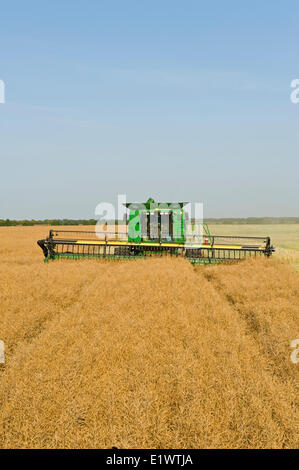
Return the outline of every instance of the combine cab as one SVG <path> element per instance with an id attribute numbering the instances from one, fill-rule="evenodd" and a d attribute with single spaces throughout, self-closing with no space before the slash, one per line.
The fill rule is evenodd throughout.
<path id="1" fill-rule="evenodd" d="M 50 230 L 48 238 L 37 242 L 43 251 L 46 261 L 50 259 L 92 257 L 112 259 L 133 259 L 151 256 L 163 256 L 163 255 L 184 257 L 194 264 L 219 263 L 219 262 L 241 260 L 247 257 L 270 256 L 274 250 L 268 237 L 215 236 L 210 234 L 207 224 L 188 221 L 184 207 L 187 203 L 156 203 L 150 198 L 145 204 L 134 203 L 126 205 L 129 210 L 129 220 L 125 233 L 118 233 L 106 231 L 99 232 L 96 226 L 94 231 Z"/>

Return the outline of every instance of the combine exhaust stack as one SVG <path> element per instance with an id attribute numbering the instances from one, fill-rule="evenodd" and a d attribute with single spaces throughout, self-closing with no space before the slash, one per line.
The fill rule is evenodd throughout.
<path id="1" fill-rule="evenodd" d="M 144 204 L 126 204 L 130 211 L 127 235 L 107 231 L 100 233 L 96 231 L 64 230 L 50 230 L 48 238 L 37 242 L 42 250 L 46 260 L 61 258 L 76 258 L 137 259 L 143 257 L 163 256 L 163 255 L 184 257 L 194 264 L 218 263 L 225 261 L 230 262 L 244 259 L 248 257 L 270 256 L 274 251 L 269 237 L 255 237 L 215 236 L 210 234 L 207 224 L 200 224 L 200 234 L 192 237 L 188 236 L 188 232 L 184 207 L 185 203 L 179 203 L 175 206 L 169 203 L 161 205 L 150 199 Z"/>

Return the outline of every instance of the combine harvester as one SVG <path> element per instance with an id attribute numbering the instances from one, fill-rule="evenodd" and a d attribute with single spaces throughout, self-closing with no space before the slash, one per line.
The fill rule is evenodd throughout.
<path id="1" fill-rule="evenodd" d="M 184 257 L 194 264 L 201 264 L 225 262 L 230 262 L 244 259 L 248 257 L 269 256 L 275 251 L 268 237 L 216 236 L 210 234 L 207 224 L 194 221 L 188 224 L 187 214 L 184 208 L 188 204 L 184 202 L 176 203 L 155 203 L 153 199 L 149 199 L 145 204 L 129 203 L 125 205 L 129 210 L 129 218 L 125 234 L 105 231 L 98 231 L 96 226 L 94 231 L 55 230 L 51 229 L 48 238 L 41 240 L 37 242 L 43 251 L 46 261 L 61 258 L 92 258 L 123 259 L 138 259 L 142 257 L 166 255 Z"/>

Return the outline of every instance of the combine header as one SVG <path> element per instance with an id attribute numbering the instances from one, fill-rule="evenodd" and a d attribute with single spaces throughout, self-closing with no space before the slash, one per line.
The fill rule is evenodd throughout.
<path id="1" fill-rule="evenodd" d="M 247 257 L 270 256 L 274 250 L 268 237 L 215 236 L 210 234 L 207 224 L 187 220 L 187 216 L 184 206 L 188 203 L 155 203 L 153 199 L 149 199 L 145 204 L 131 203 L 126 205 L 129 210 L 129 219 L 126 229 L 126 233 L 118 233 L 106 231 L 99 232 L 97 225 L 94 231 L 60 230 L 51 229 L 48 238 L 37 242 L 43 251 L 46 260 L 61 258 L 87 258 L 92 257 L 112 259 L 133 259 L 151 256 L 161 256 L 166 255 L 184 257 L 194 264 L 218 263 L 225 261 L 229 262 L 243 259 Z"/>

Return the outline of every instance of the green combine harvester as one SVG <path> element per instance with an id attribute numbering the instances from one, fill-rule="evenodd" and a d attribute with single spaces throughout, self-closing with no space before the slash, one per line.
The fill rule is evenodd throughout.
<path id="1" fill-rule="evenodd" d="M 48 238 L 41 240 L 37 242 L 43 251 L 46 261 L 61 258 L 71 258 L 76 259 L 85 258 L 128 259 L 138 259 L 143 257 L 166 256 L 184 257 L 194 264 L 201 264 L 237 261 L 248 257 L 269 256 L 275 251 L 268 237 L 216 236 L 210 234 L 207 224 L 198 221 L 189 221 L 185 207 L 187 202 L 171 203 L 157 203 L 151 198 L 145 203 L 131 203 L 125 204 L 129 211 L 129 220 L 125 227 L 125 233 L 120 231 L 121 226 L 112 232 L 105 230 L 100 232 L 96 225 L 94 231 L 61 230 L 51 229 Z"/>

